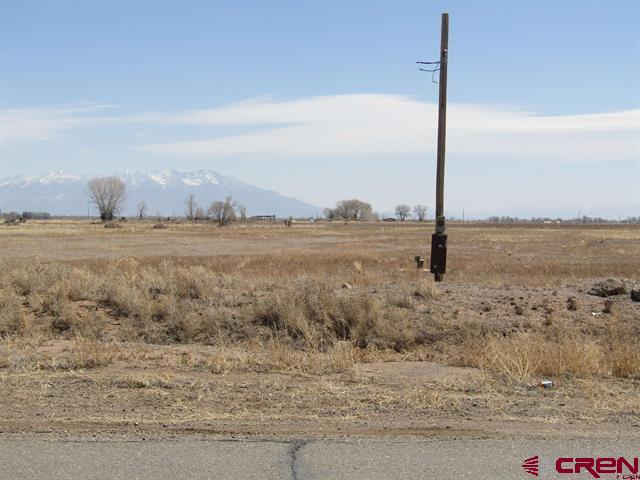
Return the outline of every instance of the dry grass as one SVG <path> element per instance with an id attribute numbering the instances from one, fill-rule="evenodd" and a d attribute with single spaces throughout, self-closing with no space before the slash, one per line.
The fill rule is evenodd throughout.
<path id="1" fill-rule="evenodd" d="M 608 375 L 627 377 L 637 375 L 640 370 L 637 335 L 632 327 L 609 323 L 609 329 L 590 332 L 565 321 L 555 327 L 551 307 L 544 307 L 544 321 L 537 329 L 504 333 L 497 324 L 461 321 L 452 326 L 430 313 L 432 305 L 442 293 L 432 284 L 408 275 L 406 285 L 375 285 L 360 263 L 349 262 L 350 278 L 355 288 L 345 289 L 335 278 L 294 274 L 284 285 L 266 268 L 262 277 L 251 278 L 244 274 L 248 262 L 216 270 L 204 265 L 181 265 L 167 260 L 151 265 L 130 257 L 112 261 L 100 272 L 93 266 L 76 266 L 47 262 L 21 264 L 6 262 L 0 274 L 0 333 L 5 336 L 78 339 L 98 350 L 101 341 L 113 340 L 154 344 L 200 344 L 218 346 L 210 371 L 224 371 L 229 362 L 236 364 L 235 369 L 287 369 L 296 363 L 309 364 L 309 356 L 316 356 L 318 365 L 326 365 L 336 346 L 348 344 L 357 349 L 403 352 L 432 347 L 438 350 L 439 337 L 448 347 L 444 360 L 494 371 L 508 378 L 529 382 L 532 376 L 575 376 Z M 105 364 L 103 360 L 92 359 L 88 347 L 68 364 L 87 367 Z M 306 366 L 298 370 L 322 371 L 326 368 Z M 516 304 L 521 317 L 525 309 Z"/>
<path id="2" fill-rule="evenodd" d="M 222 229 L 209 224 L 187 223 L 168 223 L 166 229 L 155 231 L 153 222 L 127 222 L 118 230 L 104 229 L 102 225 L 88 222 L 55 220 L 46 222 L 30 222 L 9 228 L 0 228 L 1 255 L 8 258 L 42 256 L 50 260 L 81 261 L 106 259 L 125 256 L 168 258 L 186 263 L 204 261 L 210 264 L 225 264 L 218 256 L 250 256 L 249 266 L 255 257 L 262 257 L 267 265 L 275 261 L 284 274 L 294 273 L 331 271 L 337 263 L 351 263 L 351 270 L 357 273 L 352 262 L 359 262 L 366 272 L 373 266 L 386 269 L 387 273 L 402 268 L 413 269 L 413 255 L 425 254 L 432 225 L 402 222 L 394 224 L 328 223 L 295 225 L 287 229 L 276 223 L 241 223 Z M 484 284 L 542 286 L 584 278 L 622 277 L 634 278 L 640 269 L 640 230 L 637 226 L 523 225 L 485 225 L 452 223 L 449 228 L 450 242 L 450 280 Z M 280 252 L 261 255 L 256 252 Z"/>
<path id="3" fill-rule="evenodd" d="M 64 371 L 82 369 L 91 369 L 110 365 L 116 359 L 119 349 L 116 345 L 90 340 L 80 337 L 65 343 L 64 348 L 49 350 L 41 346 L 47 342 L 42 338 L 34 338 L 6 337 L 2 348 L 0 348 L 0 365 L 12 372 L 57 371 Z"/>
<path id="4" fill-rule="evenodd" d="M 276 335 L 288 337 L 296 343 L 321 351 L 339 341 L 349 341 L 361 348 L 372 346 L 380 348 L 393 348 L 398 352 L 415 343 L 416 338 L 415 325 L 409 321 L 401 309 L 404 305 L 394 304 L 395 308 L 389 306 L 372 295 L 353 293 L 349 290 L 337 290 L 325 284 L 320 285 L 307 279 L 303 279 L 277 293 L 274 297 L 260 300 L 255 308 L 255 319 L 272 329 Z"/>
<path id="5" fill-rule="evenodd" d="M 340 288 L 330 281 L 296 275 L 285 285 L 266 275 L 259 279 L 249 279 L 241 274 L 231 274 L 199 266 L 181 266 L 167 260 L 151 266 L 129 258 L 115 261 L 99 272 L 86 267 L 74 267 L 58 263 L 36 262 L 26 265 L 6 262 L 0 274 L 0 301 L 4 307 L 0 324 L 1 333 L 25 335 L 36 332 L 41 335 L 68 337 L 78 335 L 99 340 L 107 333 L 114 318 L 119 324 L 114 336 L 121 341 L 143 341 L 153 343 L 188 343 L 225 344 L 229 341 L 276 338 L 297 348 L 324 351 L 339 341 L 347 340 L 360 347 L 393 348 L 400 351 L 416 342 L 415 327 L 408 321 L 405 310 L 408 306 L 379 296 Z M 393 290 L 389 294 L 394 298 L 405 293 Z M 423 298 L 429 293 L 419 293 Z"/>
<path id="6" fill-rule="evenodd" d="M 473 413 L 477 403 L 490 412 L 512 408 L 531 395 L 531 387 L 547 376 L 567 386 L 611 382 L 611 391 L 637 393 L 640 376 L 640 331 L 636 306 L 626 297 L 611 298 L 606 308 L 602 299 L 585 294 L 585 286 L 594 279 L 618 276 L 637 282 L 640 269 L 640 231 L 629 228 L 548 228 L 453 226 L 451 233 L 451 272 L 438 287 L 413 265 L 413 255 L 426 251 L 427 227 L 418 225 L 295 225 L 290 227 L 250 224 L 221 229 L 199 224 L 166 224 L 167 228 L 154 230 L 153 223 L 128 222 L 116 231 L 82 222 L 29 223 L 0 231 L 3 248 L 0 266 L 0 385 L 14 385 L 15 398 L 27 398 L 29 389 L 65 395 L 64 385 L 119 405 L 126 398 L 138 405 L 165 405 L 161 418 L 237 418 L 243 415 L 287 415 L 307 409 L 315 415 L 360 415 L 401 410 Z M 364 362 L 424 361 L 479 368 L 484 375 L 471 379 L 389 385 L 366 380 L 356 372 Z M 629 404 L 595 392 L 589 402 L 604 411 L 622 412 Z M 250 375 L 248 391 L 234 380 L 223 380 Z M 54 402 L 43 392 L 37 405 Z M 207 411 L 198 410 L 201 399 L 209 402 Z M 540 406 L 539 416 L 555 416 Z M 119 419 L 119 409 L 108 414 Z"/>
<path id="7" fill-rule="evenodd" d="M 528 331 L 505 332 L 504 322 L 471 321 L 449 304 L 438 308 L 447 295 L 411 266 L 411 254 L 424 248 L 424 227 L 419 225 L 298 225 L 289 230 L 275 225 L 246 224 L 226 229 L 191 223 L 169 225 L 160 235 L 166 242 L 178 239 L 188 246 L 190 241 L 201 239 L 223 245 L 252 246 L 255 239 L 287 245 L 281 254 L 148 257 L 87 258 L 69 261 L 0 259 L 0 335 L 52 339 L 80 338 L 96 342 L 122 341 L 155 344 L 193 344 L 214 345 L 226 352 L 252 344 L 276 357 L 276 350 L 287 350 L 276 363 L 285 364 L 298 353 L 324 355 L 343 342 L 365 351 L 422 352 L 416 356 L 480 366 L 518 379 L 536 375 L 599 375 L 632 376 L 638 373 L 637 332 L 627 325 L 626 336 L 597 330 L 585 332 L 582 324 L 568 322 L 544 301 L 538 310 L 543 316 L 542 324 L 528 320 L 529 314 L 521 300 L 512 298 L 507 318 L 522 318 L 520 324 L 530 324 Z M 560 280 L 597 277 L 601 272 L 603 244 L 608 243 L 606 271 L 640 272 L 640 231 L 632 228 L 589 228 L 453 227 L 451 281 L 462 278 L 475 283 L 481 274 L 484 282 L 494 285 L 538 285 L 555 286 Z M 9 241 L 17 235 L 35 241 L 87 237 L 81 243 L 90 247 L 94 238 L 115 239 L 126 246 L 144 231 L 148 242 L 154 223 L 128 221 L 116 234 L 86 222 L 28 222 L 23 228 L 0 231 L 0 235 Z M 562 309 L 581 315 L 578 300 L 572 295 Z M 482 301 L 482 311 L 490 316 L 499 307 Z M 618 307 L 610 300 L 603 310 L 613 318 Z M 539 248 L 539 255 L 524 254 Z"/>
<path id="8" fill-rule="evenodd" d="M 574 376 L 578 377 L 601 376 L 628 377 L 640 377 L 640 338 L 630 330 L 615 326 L 607 330 L 601 335 L 590 335 L 568 328 L 547 333 L 543 332 L 528 332 L 505 336 L 492 334 L 481 338 L 475 337 L 466 340 L 460 363 L 497 373 L 506 379 L 522 383 L 531 383 L 533 379 L 543 376 L 553 378 Z"/>

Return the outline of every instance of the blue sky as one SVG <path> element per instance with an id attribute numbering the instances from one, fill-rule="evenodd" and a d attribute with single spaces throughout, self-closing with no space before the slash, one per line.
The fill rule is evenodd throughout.
<path id="1" fill-rule="evenodd" d="M 640 186 L 640 2 L 336 2 L 56 1 L 0 0 L 0 177 L 59 169 L 82 173 L 175 168 L 179 170 L 212 169 L 325 207 L 341 198 L 358 196 L 384 211 L 401 202 L 432 204 L 437 90 L 428 74 L 417 71 L 414 61 L 438 58 L 440 12 L 451 14 L 447 204 L 450 214 L 497 211 L 507 213 L 565 210 L 637 214 Z"/>

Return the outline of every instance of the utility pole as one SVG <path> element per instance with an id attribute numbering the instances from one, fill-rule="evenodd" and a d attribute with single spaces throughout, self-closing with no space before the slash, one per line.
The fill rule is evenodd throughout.
<path id="1" fill-rule="evenodd" d="M 432 236 L 430 267 L 430 272 L 434 274 L 435 282 L 441 282 L 446 271 L 447 239 L 445 224 L 444 207 L 445 150 L 446 140 L 446 113 L 447 91 L 448 45 L 449 21 L 449 13 L 442 13 L 441 28 L 441 45 L 439 67 L 439 99 L 437 145 L 436 201 L 435 224 L 435 232 Z"/>

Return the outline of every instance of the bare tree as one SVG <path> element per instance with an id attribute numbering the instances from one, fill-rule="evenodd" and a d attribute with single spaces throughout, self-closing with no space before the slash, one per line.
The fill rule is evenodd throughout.
<path id="1" fill-rule="evenodd" d="M 222 201 L 214 201 L 211 205 L 208 210 L 209 215 L 217 222 L 220 227 L 221 227 L 236 219 L 235 218 L 235 210 L 236 203 L 231 196 L 226 197 L 224 202 Z"/>
<path id="2" fill-rule="evenodd" d="M 141 201 L 137 204 L 137 208 L 138 220 L 143 220 L 144 217 L 146 213 L 147 207 L 145 200 Z"/>
<path id="3" fill-rule="evenodd" d="M 367 219 L 371 217 L 372 213 L 372 208 L 370 204 L 356 199 L 351 199 L 347 200 L 342 200 L 337 203 L 335 208 L 331 210 L 325 210 L 325 214 L 331 216 L 327 218 L 340 218 L 356 220 L 361 219 Z"/>
<path id="4" fill-rule="evenodd" d="M 214 201 L 209 207 L 207 211 L 209 217 L 218 222 L 221 227 L 224 223 L 223 218 L 224 206 L 224 202 L 220 201 Z"/>
<path id="5" fill-rule="evenodd" d="M 126 197 L 126 186 L 122 180 L 115 176 L 106 176 L 108 177 L 95 178 L 89 181 L 87 194 L 91 200 L 99 210 L 101 220 L 105 221 L 109 221 L 113 219 L 115 215 L 119 212 Z"/>
<path id="6" fill-rule="evenodd" d="M 202 220 L 206 219 L 206 213 L 202 207 L 198 206 L 196 209 L 195 214 L 195 220 Z"/>
<path id="7" fill-rule="evenodd" d="M 194 221 L 196 216 L 196 211 L 198 207 L 193 194 L 190 194 L 187 198 L 185 202 L 185 213 L 187 220 Z"/>
<path id="8" fill-rule="evenodd" d="M 411 207 L 407 205 L 403 204 L 402 204 L 395 206 L 395 212 L 396 216 L 401 220 L 399 221 L 404 221 L 409 215 L 411 211 Z"/>
<path id="9" fill-rule="evenodd" d="M 238 205 L 238 210 L 240 215 L 240 219 L 243 221 L 247 220 L 246 219 L 246 207 L 243 205 Z"/>
<path id="10" fill-rule="evenodd" d="M 424 222 L 428 208 L 426 205 L 418 205 L 420 204 L 413 206 L 413 212 L 420 222 Z"/>

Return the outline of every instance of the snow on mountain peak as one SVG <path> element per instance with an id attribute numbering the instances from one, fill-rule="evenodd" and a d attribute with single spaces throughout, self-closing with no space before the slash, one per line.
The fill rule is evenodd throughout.
<path id="1" fill-rule="evenodd" d="M 165 186 L 172 183 L 181 183 L 188 186 L 197 187 L 206 184 L 219 184 L 219 176 L 216 172 L 203 170 L 192 172 L 179 172 L 175 170 L 166 170 L 149 173 L 145 175 L 154 182 L 160 185 Z"/>
<path id="2" fill-rule="evenodd" d="M 59 170 L 55 171 L 49 172 L 38 178 L 37 181 L 42 184 L 47 184 L 56 182 L 59 183 L 70 181 L 74 181 L 78 180 L 82 178 L 82 176 Z"/>
<path id="3" fill-rule="evenodd" d="M 197 187 L 208 184 L 219 185 L 222 183 L 231 183 L 237 180 L 232 177 L 225 177 L 212 170 L 201 170 L 193 172 L 179 172 L 173 169 L 144 173 L 132 172 L 128 171 L 123 173 L 114 174 L 132 185 L 137 185 L 146 180 L 151 181 L 159 185 L 164 186 L 171 184 L 181 184 L 192 187 Z M 35 183 L 46 185 L 57 183 L 63 183 L 74 182 L 85 179 L 86 180 L 100 176 L 97 174 L 76 174 L 60 170 L 57 170 L 38 175 L 27 175 L 4 178 L 0 179 L 0 186 L 26 186 Z"/>
<path id="4" fill-rule="evenodd" d="M 201 170 L 196 172 L 190 173 L 186 173 L 181 175 L 181 180 L 185 185 L 192 186 L 199 186 L 207 183 L 212 184 L 219 184 L 218 175 L 214 172 Z"/>
<path id="5" fill-rule="evenodd" d="M 57 183 L 65 183 L 72 182 L 82 179 L 81 175 L 74 174 L 60 170 L 53 171 L 40 175 L 34 175 L 18 176 L 7 178 L 0 180 L 0 187 L 13 186 L 18 186 L 25 187 L 31 184 L 36 183 L 46 185 Z"/>
<path id="6" fill-rule="evenodd" d="M 184 208 L 184 199 L 191 195 L 195 195 L 199 204 L 205 206 L 213 201 L 232 196 L 252 214 L 263 214 L 289 216 L 311 216 L 318 208 L 298 200 L 282 196 L 277 193 L 245 183 L 231 176 L 222 175 L 212 170 L 201 170 L 193 172 L 179 172 L 175 170 L 168 170 L 145 173 L 127 171 L 114 174 L 75 174 L 59 170 L 37 175 L 27 175 L 0 179 L 0 208 L 4 211 L 47 211 L 54 215 L 62 214 L 82 215 L 86 214 L 87 201 L 86 188 L 87 182 L 100 176 L 115 175 L 127 184 L 127 198 L 123 211 L 124 215 L 134 212 L 138 202 L 143 201 L 154 211 L 169 215 L 180 215 Z"/>
<path id="7" fill-rule="evenodd" d="M 156 173 L 151 173 L 147 175 L 147 176 L 155 182 L 161 185 L 166 185 L 168 184 L 171 177 L 164 172 L 160 172 Z"/>

